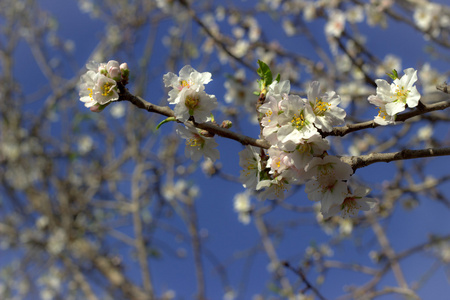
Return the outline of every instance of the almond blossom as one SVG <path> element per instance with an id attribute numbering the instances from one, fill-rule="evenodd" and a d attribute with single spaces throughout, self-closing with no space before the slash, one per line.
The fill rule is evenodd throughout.
<path id="1" fill-rule="evenodd" d="M 276 133 L 279 129 L 278 116 L 281 111 L 280 105 L 281 97 L 276 98 L 272 95 L 266 98 L 266 102 L 257 109 L 263 116 L 260 122 L 261 126 L 263 126 L 262 135 L 272 144 L 277 143 L 277 137 Z"/>
<path id="2" fill-rule="evenodd" d="M 318 128 L 328 132 L 332 130 L 333 126 L 341 125 L 345 122 L 344 120 L 346 113 L 343 109 L 336 106 L 341 102 L 340 96 L 333 91 L 327 92 L 324 94 L 320 94 L 320 84 L 317 80 L 311 83 L 310 88 L 307 94 L 308 100 L 311 106 L 316 117 L 314 123 L 314 125 Z"/>
<path id="3" fill-rule="evenodd" d="M 302 140 L 310 138 L 317 133 L 317 129 L 313 125 L 315 118 L 312 108 L 305 100 L 295 95 L 289 95 L 289 97 L 281 101 L 280 106 L 283 113 L 278 115 L 278 122 L 280 126 L 277 133 L 279 142 L 278 147 L 288 151 L 293 151 L 296 147 L 296 145 L 302 142 Z"/>
<path id="4" fill-rule="evenodd" d="M 117 83 L 127 84 L 129 72 L 125 64 L 120 65 L 117 61 L 112 60 L 107 63 L 98 63 L 93 61 L 89 62 L 86 66 L 88 70 L 86 73 L 81 76 L 79 86 L 78 84 L 80 100 L 92 111 L 99 112 L 105 108 L 111 101 L 115 101 L 119 99 L 119 91 Z"/>
<path id="5" fill-rule="evenodd" d="M 163 80 L 166 87 L 172 87 L 172 89 L 169 93 L 169 97 L 168 102 L 171 104 L 176 104 L 183 100 L 183 96 L 186 96 L 182 92 L 188 89 L 194 90 L 195 92 L 199 92 L 204 90 L 204 84 L 211 82 L 211 73 L 207 72 L 200 73 L 193 68 L 189 65 L 185 65 L 179 72 L 179 76 L 171 72 L 168 73 L 163 76 Z"/>
<path id="6" fill-rule="evenodd" d="M 246 225 L 250 222 L 250 213 L 251 209 L 250 194 L 247 189 L 245 192 L 236 194 L 233 199 L 234 205 L 234 209 L 238 214 L 238 220 L 242 223 Z"/>
<path id="7" fill-rule="evenodd" d="M 376 106 L 377 106 L 378 111 L 378 115 L 374 117 L 374 122 L 377 124 L 382 125 L 395 124 L 395 120 L 396 116 L 395 115 L 393 116 L 389 115 L 386 111 L 386 106 L 385 108 L 386 103 L 380 98 L 374 95 L 372 95 L 368 97 L 368 101 Z"/>
<path id="8" fill-rule="evenodd" d="M 326 213 L 322 214 L 324 218 L 328 218 L 334 215 L 340 214 L 345 219 L 352 217 L 357 215 L 359 211 L 368 211 L 374 207 L 377 202 L 375 199 L 366 197 L 365 196 L 372 190 L 358 185 L 352 193 L 348 193 L 344 200 L 341 204 L 333 204 Z"/>
<path id="9" fill-rule="evenodd" d="M 417 71 L 412 68 L 404 70 L 405 74 L 400 79 L 396 78 L 393 83 L 389 84 L 386 80 L 380 79 L 375 80 L 377 87 L 377 95 L 368 97 L 371 103 L 379 103 L 379 107 L 385 111 L 387 116 L 393 117 L 400 112 L 404 111 L 407 104 L 409 108 L 416 107 L 419 102 L 420 95 L 414 84 L 417 80 Z"/>
<path id="10" fill-rule="evenodd" d="M 214 162 L 216 160 L 220 158 L 219 150 L 215 149 L 218 145 L 213 138 L 207 137 L 200 134 L 201 130 L 196 128 L 191 125 L 187 125 L 184 127 L 179 127 L 176 131 L 181 137 L 186 139 L 185 155 L 190 158 L 194 161 L 199 161 L 202 156 L 210 159 Z"/>
<path id="11" fill-rule="evenodd" d="M 261 200 L 275 200 L 275 199 L 279 200 L 283 200 L 285 197 L 285 192 L 291 188 L 290 182 L 294 180 L 295 174 L 291 170 L 287 169 L 280 174 L 274 174 L 263 180 L 259 181 L 256 187 L 256 190 L 260 191 L 257 197 Z"/>
<path id="12" fill-rule="evenodd" d="M 205 122 L 210 120 L 211 116 L 211 111 L 217 107 L 217 101 L 214 95 L 209 95 L 203 91 L 197 92 L 191 88 L 187 90 L 183 91 L 183 100 L 177 103 L 174 109 L 174 113 L 176 118 L 180 121 L 185 122 L 192 116 L 196 122 Z"/>
<path id="13" fill-rule="evenodd" d="M 307 194 L 309 199 L 313 201 L 321 201 L 321 210 L 322 214 L 327 214 L 333 205 L 340 205 L 347 196 L 347 185 L 344 181 L 348 180 L 353 172 L 352 168 L 348 164 L 344 163 L 338 158 L 334 156 L 325 156 L 324 158 L 314 157 L 305 169 L 307 175 L 312 179 L 307 182 L 305 186 L 305 191 Z"/>
<path id="14" fill-rule="evenodd" d="M 242 169 L 240 173 L 240 180 L 245 188 L 252 190 L 255 190 L 258 183 L 260 179 L 261 165 L 261 158 L 259 154 L 259 149 L 255 147 L 251 146 L 246 146 L 246 148 L 239 153 L 239 164 Z"/>

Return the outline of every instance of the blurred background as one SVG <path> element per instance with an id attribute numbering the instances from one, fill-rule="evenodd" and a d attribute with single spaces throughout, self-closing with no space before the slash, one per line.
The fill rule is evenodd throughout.
<path id="1" fill-rule="evenodd" d="M 92 113 L 79 100 L 77 85 L 88 61 L 106 62 L 112 60 L 127 62 L 130 69 L 129 91 L 157 105 L 168 105 L 162 76 L 190 65 L 200 72 L 211 72 L 213 81 L 206 86 L 206 92 L 216 96 L 220 105 L 214 115 L 219 124 L 226 119 L 233 121 L 232 130 L 258 139 L 260 128 L 256 121 L 257 59 L 264 60 L 281 79 L 291 81 L 291 93 L 305 96 L 311 80 L 319 80 L 324 91 L 334 90 L 341 96 L 347 124 L 372 120 L 378 112 L 366 99 L 376 92 L 375 78 L 389 79 L 385 73 L 412 67 L 418 70 L 418 88 L 424 104 L 449 101 L 449 95 L 435 88 L 448 79 L 450 63 L 450 8 L 447 1 L 430 2 L 419 0 L 328 1 L 276 0 L 219 1 L 133 0 L 0 0 L 0 299 L 432 299 L 447 299 L 450 292 L 449 160 L 448 156 L 375 164 L 357 170 L 352 179 L 370 187 L 379 204 L 372 212 L 349 219 L 334 217 L 324 221 L 316 203 L 309 201 L 301 186 L 294 187 L 284 201 L 259 201 L 246 192 L 239 180 L 239 152 L 244 148 L 237 141 L 216 137 L 221 160 L 193 162 L 184 156 L 185 141 L 176 135 L 177 124 L 171 122 L 155 130 L 164 117 L 140 109 L 125 101 L 114 102 L 100 113 Z M 353 132 L 343 137 L 329 137 L 332 155 L 349 156 L 449 146 L 448 111 L 435 111 L 395 125 Z M 236 194 L 252 205 L 249 212 L 235 210 Z"/>

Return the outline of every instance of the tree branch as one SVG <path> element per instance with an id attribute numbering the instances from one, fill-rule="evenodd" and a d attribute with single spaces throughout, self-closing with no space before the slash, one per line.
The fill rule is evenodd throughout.
<path id="1" fill-rule="evenodd" d="M 426 105 L 422 103 L 419 108 L 397 115 L 396 122 L 403 122 L 411 118 L 430 112 L 438 110 L 443 110 L 450 107 L 450 101 L 443 101 L 435 103 Z M 326 132 L 322 133 L 322 137 L 331 136 L 344 136 L 349 133 L 364 129 L 371 128 L 375 128 L 381 126 L 372 120 L 368 121 L 354 124 L 348 124 L 344 126 L 340 127 L 334 127 L 331 132 Z"/>
<path id="2" fill-rule="evenodd" d="M 432 148 L 417 150 L 412 150 L 406 149 L 401 151 L 389 153 L 373 153 L 366 155 L 346 157 L 340 157 L 341 161 L 351 165 L 354 171 L 359 168 L 365 167 L 374 163 L 381 162 L 385 162 L 387 163 L 393 161 L 410 159 L 419 158 L 431 157 L 442 156 L 450 155 L 450 148 L 448 147 L 446 148 Z"/>
<path id="3" fill-rule="evenodd" d="M 262 139 L 255 139 L 232 131 L 221 127 L 217 125 L 210 122 L 206 123 L 198 123 L 190 121 L 185 123 L 189 123 L 197 128 L 205 130 L 213 134 L 219 135 L 219 136 L 235 140 L 244 145 L 250 145 L 266 149 L 270 148 L 270 144 L 266 140 Z M 138 96 L 131 94 L 128 89 L 123 86 L 119 85 L 120 93 L 120 101 L 128 101 L 132 103 L 139 108 L 147 110 L 148 112 L 157 113 L 169 117 L 175 117 L 174 112 L 167 106 L 161 106 L 155 105 L 145 100 Z M 183 122 L 178 121 L 179 123 Z"/>

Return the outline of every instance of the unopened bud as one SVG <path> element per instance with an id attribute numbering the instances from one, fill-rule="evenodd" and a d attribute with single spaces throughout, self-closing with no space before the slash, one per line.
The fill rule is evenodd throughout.
<path id="1" fill-rule="evenodd" d="M 123 63 L 121 64 L 120 65 L 120 69 L 122 72 L 127 71 L 129 71 L 127 63 Z"/>
<path id="2" fill-rule="evenodd" d="M 232 125 L 232 121 L 228 120 L 224 120 L 221 124 L 220 127 L 227 129 L 231 128 L 233 124 Z"/>
<path id="3" fill-rule="evenodd" d="M 121 70 L 120 70 L 118 62 L 114 60 L 110 60 L 107 64 L 106 68 L 108 72 L 110 78 L 111 78 L 117 81 L 121 79 Z"/>
<path id="4" fill-rule="evenodd" d="M 110 104 L 111 103 L 104 104 L 106 105 L 102 105 L 98 103 L 94 105 L 95 106 L 90 107 L 90 111 L 98 113 L 100 112 Z"/>

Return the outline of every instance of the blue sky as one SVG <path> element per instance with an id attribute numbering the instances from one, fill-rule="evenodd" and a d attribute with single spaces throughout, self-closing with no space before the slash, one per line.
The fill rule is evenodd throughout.
<path id="1" fill-rule="evenodd" d="M 200 187 L 201 195 L 197 200 L 198 206 L 199 226 L 207 236 L 204 243 L 205 251 L 228 268 L 228 280 L 232 287 L 239 287 L 240 282 L 245 282 L 246 288 L 240 299 L 250 299 L 255 292 L 260 292 L 270 279 L 267 256 L 261 250 L 259 234 L 253 224 L 245 225 L 238 222 L 232 201 L 235 194 L 245 190 L 239 183 L 226 181 L 220 178 L 208 178 L 198 170 L 192 180 Z M 419 199 L 422 208 L 407 212 L 399 207 L 395 217 L 384 221 L 393 246 L 400 251 L 426 240 L 429 233 L 448 234 L 448 211 L 440 204 L 424 197 Z M 155 287 L 159 293 L 167 289 L 176 291 L 178 299 L 192 299 L 196 289 L 192 259 L 179 259 L 170 251 L 183 248 L 192 257 L 189 243 L 175 239 L 173 235 L 158 231 L 155 237 L 159 242 L 161 257 L 150 261 Z M 76 46 L 72 57 L 81 70 L 97 44 L 105 25 L 98 20 L 93 20 L 87 15 L 80 12 L 76 1 L 40 0 L 39 4 L 51 12 L 58 22 L 58 33 L 61 37 L 72 40 Z M 279 257 L 294 264 L 301 260 L 299 249 L 329 241 L 330 236 L 322 231 L 309 213 L 304 215 L 277 208 L 268 218 L 271 223 L 285 229 L 279 248 Z M 424 47 L 427 43 L 415 32 L 392 21 L 388 29 L 362 27 L 368 38 L 367 47 L 382 58 L 389 53 L 402 57 L 403 68 L 415 67 L 424 62 Z M 26 93 L 38 91 L 47 82 L 36 65 L 28 47 L 22 43 L 17 54 L 21 61 L 16 67 L 17 73 L 13 75 L 23 82 L 28 82 Z M 333 299 L 344 293 L 343 286 L 365 283 L 368 278 L 355 273 L 340 271 L 329 271 L 326 290 L 321 290 L 327 299 Z M 375 267 L 368 256 L 369 247 L 354 248 L 357 239 L 345 241 L 334 249 L 334 255 L 331 259 L 351 263 L 356 262 Z M 223 173 L 239 176 L 238 154 L 243 148 L 238 142 L 218 138 Z M 277 36 L 285 48 L 313 57 L 312 49 L 306 46 L 301 38 L 288 40 L 285 34 L 271 29 L 277 25 L 277 21 L 260 19 L 263 28 L 270 28 L 265 33 L 269 39 Z M 450 291 L 443 269 L 433 275 L 419 293 L 424 299 L 444 299 Z M 382 182 L 392 180 L 394 168 L 393 163 L 388 164 L 380 163 L 358 170 L 357 175 L 381 188 Z M 213 299 L 222 299 L 224 291 L 213 263 L 205 257 L 204 261 L 208 298 Z M 432 265 L 432 258 L 422 255 L 416 255 L 406 260 L 402 265 L 408 281 L 418 280 L 412 274 L 421 274 Z M 167 96 L 162 83 L 162 74 L 170 71 L 178 73 L 182 65 L 178 65 L 176 70 L 163 70 L 160 77 L 148 83 L 146 97 L 154 97 L 148 101 L 156 102 Z M 161 41 L 165 30 L 170 26 L 170 21 L 164 21 L 158 31 L 156 52 L 153 57 L 155 69 L 163 67 L 158 58 L 166 58 L 167 52 Z M 207 86 L 207 91 L 223 101 L 225 75 L 213 73 L 213 82 Z M 444 157 L 435 160 L 426 172 L 431 174 L 448 173 L 449 158 Z M 128 258 L 133 253 L 117 248 L 118 253 L 130 267 L 125 271 L 139 283 L 139 273 L 135 268 L 136 264 Z M 301 190 L 285 201 L 291 203 L 307 205 L 312 204 Z M 136 43 L 133 47 L 133 55 L 140 56 L 147 31 L 143 30 L 137 36 Z M 240 123 L 244 133 L 257 137 L 260 128 L 244 120 Z M 365 111 L 358 111 L 358 118 L 365 120 L 372 118 L 377 112 L 372 106 Z M 368 244 L 374 238 L 370 229 L 358 229 L 361 239 Z M 252 248 L 259 252 L 254 258 L 246 261 L 238 256 Z M 441 71 L 448 71 L 449 64 L 430 60 L 431 65 Z M 315 28 L 311 25 L 312 31 L 325 46 L 322 27 Z M 109 107 L 98 117 L 110 122 L 116 122 L 109 115 Z M 390 136 L 394 130 L 378 128 L 376 132 L 381 136 Z M 180 229 L 184 226 L 180 219 L 171 218 L 171 225 Z M 67 79 L 80 71 L 66 66 Z M 438 128 L 438 137 L 448 136 L 447 127 Z M 167 123 L 161 130 L 163 135 L 176 127 Z M 127 104 L 127 109 L 136 114 L 147 113 Z M 390 275 L 382 282 L 393 286 L 396 282 Z M 122 61 L 127 58 L 123 51 L 119 56 L 109 58 Z M 201 63 L 201 58 L 188 63 L 195 68 Z M 72 99 L 82 111 L 84 105 L 76 99 Z M 132 227 L 120 228 L 126 233 L 132 233 Z M 311 271 L 308 275 L 313 282 L 316 274 Z M 257 78 L 246 70 L 247 78 Z M 55 123 L 55 136 L 61 134 Z M 442 191 L 449 192 L 448 183 Z M 133 93 L 133 81 L 128 86 Z M 4 255 L 0 260 L 0 264 L 5 263 Z M 287 277 L 294 279 L 295 275 L 291 273 Z M 379 299 L 392 299 L 387 296 Z M 374 189 L 375 194 L 382 192 Z M 245 266 L 251 266 L 249 272 Z M 300 76 L 306 76 L 304 71 Z"/>

